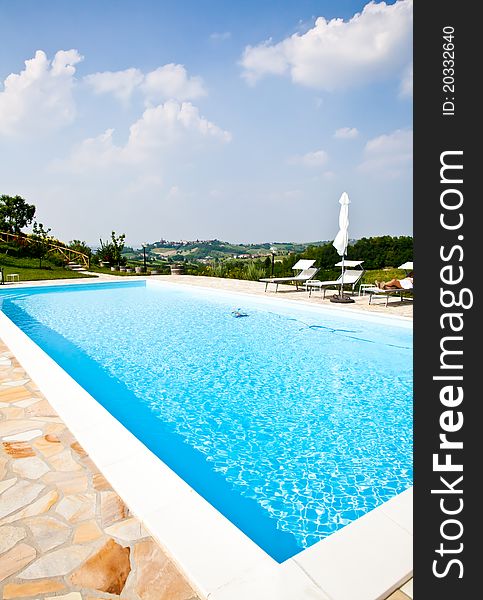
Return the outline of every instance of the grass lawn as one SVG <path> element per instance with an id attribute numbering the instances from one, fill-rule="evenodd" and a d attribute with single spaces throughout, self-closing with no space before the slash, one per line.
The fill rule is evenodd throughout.
<path id="1" fill-rule="evenodd" d="M 18 258 L 0 253 L 0 267 L 3 268 L 5 281 L 7 281 L 7 274 L 17 273 L 19 276 L 19 281 L 29 281 L 42 280 L 65 279 L 93 277 L 89 275 L 72 271 L 60 266 L 55 266 L 47 260 L 42 260 L 42 269 L 39 268 L 39 263 L 38 259 L 26 258 Z"/>
<path id="2" fill-rule="evenodd" d="M 374 283 L 376 280 L 381 281 L 388 281 L 394 278 L 400 279 L 406 277 L 406 272 L 403 270 L 395 268 L 386 268 L 388 269 L 371 270 L 367 270 L 364 274 L 360 283 Z M 317 273 L 316 279 L 325 280 L 335 280 L 340 276 L 341 272 L 340 268 L 337 270 L 323 270 Z"/>
<path id="3" fill-rule="evenodd" d="M 373 283 L 377 280 L 387 282 L 394 278 L 400 279 L 405 278 L 407 274 L 404 270 L 398 269 L 382 269 L 378 270 L 371 270 L 366 272 L 363 277 L 362 283 Z"/>

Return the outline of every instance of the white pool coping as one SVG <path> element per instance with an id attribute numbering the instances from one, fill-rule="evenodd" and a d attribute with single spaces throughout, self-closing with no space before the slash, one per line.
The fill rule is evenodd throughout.
<path id="1" fill-rule="evenodd" d="M 177 565 L 201 598 L 212 600 L 356 600 L 382 600 L 412 576 L 412 488 L 397 496 L 340 530 L 281 564 L 275 561 L 171 470 L 122 425 L 7 317 L 0 311 L 0 336 L 26 370 L 104 475 L 136 516 L 142 520 L 151 533 Z M 366 317 L 394 321 L 394 316 L 367 315 L 366 311 L 356 311 Z M 301 307 L 299 301 L 277 299 L 270 302 L 282 303 Z M 348 315 L 355 316 L 355 310 L 347 310 Z M 84 280 L 86 285 L 100 281 Z M 64 281 L 50 284 L 66 285 Z M 327 309 L 311 306 L 322 311 Z"/>

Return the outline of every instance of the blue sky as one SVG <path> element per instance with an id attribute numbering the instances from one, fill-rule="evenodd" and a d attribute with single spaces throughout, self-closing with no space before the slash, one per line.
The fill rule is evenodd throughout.
<path id="1" fill-rule="evenodd" d="M 233 241 L 307 241 L 333 238 L 337 231 L 338 199 L 344 190 L 351 198 L 349 237 L 412 234 L 412 0 L 383 3 L 344 1 L 307 2 L 135 1 L 33 2 L 0 0 L 3 48 L 0 57 L 0 193 L 19 194 L 37 206 L 37 217 L 60 239 L 82 238 L 92 244 L 115 228 L 132 244 L 159 239 L 216 238 Z"/>

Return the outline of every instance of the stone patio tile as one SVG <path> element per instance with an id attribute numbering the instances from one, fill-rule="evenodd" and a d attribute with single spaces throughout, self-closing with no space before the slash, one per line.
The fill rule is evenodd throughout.
<path id="1" fill-rule="evenodd" d="M 33 404 L 37 403 L 39 399 L 37 398 L 31 398 L 23 400 L 16 402 L 15 401 L 15 406 L 19 406 L 23 408 L 25 408 Z"/>
<path id="2" fill-rule="evenodd" d="M 33 457 L 23 458 L 14 461 L 12 467 L 13 472 L 24 478 L 31 479 L 37 479 L 47 472 L 49 469 L 48 465 L 42 460 L 36 456 Z"/>
<path id="3" fill-rule="evenodd" d="M 23 543 L 19 543 L 6 553 L 2 555 L 0 562 L 0 582 L 24 567 L 36 557 L 36 550 L 30 545 Z"/>
<path id="4" fill-rule="evenodd" d="M 66 428 L 62 434 L 62 441 L 63 443 L 66 447 L 71 445 L 72 443 L 76 442 L 76 439 L 69 429 Z"/>
<path id="5" fill-rule="evenodd" d="M 19 401 L 31 397 L 32 393 L 28 389 L 23 386 L 19 386 L 15 387 L 9 387 L 5 389 L 0 389 L 0 401 L 10 402 L 11 403 Z"/>
<path id="6" fill-rule="evenodd" d="M 98 472 L 93 474 L 92 479 L 94 488 L 98 491 L 103 491 L 110 490 L 113 488 L 112 487 L 106 479 L 101 473 Z"/>
<path id="7" fill-rule="evenodd" d="M 77 523 L 85 520 L 95 518 L 95 494 L 91 493 L 87 493 L 85 494 L 78 494 L 65 496 L 59 503 L 55 509 L 57 513 L 71 523 Z"/>
<path id="8" fill-rule="evenodd" d="M 45 434 L 59 434 L 63 432 L 66 428 L 65 424 L 61 423 L 48 423 L 43 429 Z"/>
<path id="9" fill-rule="evenodd" d="M 17 482 L 17 478 L 13 477 L 6 480 L 0 481 L 0 494 L 1 494 L 5 491 L 11 487 Z"/>
<path id="10" fill-rule="evenodd" d="M 62 544 L 70 537 L 71 532 L 71 528 L 53 517 L 45 515 L 26 519 L 23 521 L 31 531 L 36 544 L 43 553 L 53 549 Z"/>
<path id="11" fill-rule="evenodd" d="M 82 469 L 82 465 L 76 462 L 73 458 L 70 450 L 65 450 L 58 454 L 53 455 L 49 459 L 50 464 L 58 471 L 70 471 L 78 471 Z"/>
<path id="12" fill-rule="evenodd" d="M 32 447 L 29 443 L 22 441 L 9 441 L 2 443 L 3 449 L 10 457 L 15 458 L 24 458 L 26 457 L 35 456 L 35 453 Z"/>
<path id="13" fill-rule="evenodd" d="M 8 600 L 25 598 L 31 600 L 41 594 L 58 592 L 65 589 L 66 587 L 62 582 L 49 579 L 36 582 L 20 583 L 9 583 L 4 586 L 3 595 L 4 600 Z"/>
<path id="14" fill-rule="evenodd" d="M 400 588 L 402 592 L 404 592 L 409 598 L 413 599 L 413 578 L 412 578 L 407 582 Z"/>
<path id="15" fill-rule="evenodd" d="M 158 545 L 151 540 L 146 540 L 135 545 L 134 552 L 134 562 L 136 566 L 135 577 L 134 590 L 141 600 L 190 600 L 196 596 L 192 589 L 181 576 L 177 570 Z"/>
<path id="16" fill-rule="evenodd" d="M 42 435 L 43 432 L 39 429 L 34 429 L 32 430 L 15 434 L 9 436 L 5 436 L 3 439 L 4 442 L 25 442 L 30 441 Z"/>
<path id="17" fill-rule="evenodd" d="M 59 437 L 54 434 L 48 434 L 33 442 L 33 446 L 42 453 L 44 457 L 49 457 L 55 454 L 62 452 L 64 448 L 60 441 Z"/>
<path id="18" fill-rule="evenodd" d="M 4 492 L 0 498 L 0 519 L 23 507 L 33 501 L 38 496 L 45 486 L 37 483 L 33 483 L 25 481 L 20 481 Z"/>
<path id="19" fill-rule="evenodd" d="M 31 417 L 33 421 L 41 421 L 47 423 L 63 424 L 63 422 L 61 418 L 57 416 L 31 416 L 30 419 Z"/>
<path id="20" fill-rule="evenodd" d="M 81 523 L 76 529 L 74 533 L 73 542 L 75 544 L 80 544 L 96 540 L 100 538 L 103 534 L 96 521 L 94 520 Z"/>
<path id="21" fill-rule="evenodd" d="M 6 420 L 9 419 L 22 419 L 25 415 L 25 411 L 23 408 L 13 405 L 7 407 L 0 410 L 0 417 Z"/>
<path id="22" fill-rule="evenodd" d="M 58 595 L 54 597 L 46 597 L 45 600 L 82 600 L 82 595 L 78 592 L 70 592 L 70 593 L 63 595 Z"/>
<path id="23" fill-rule="evenodd" d="M 81 445 L 76 441 L 70 444 L 71 449 L 81 458 L 87 457 L 87 453 Z"/>
<path id="24" fill-rule="evenodd" d="M 47 473 L 42 477 L 42 481 L 50 485 L 50 484 L 54 485 L 66 495 L 77 494 L 87 491 L 88 487 L 88 479 L 87 475 L 84 471 L 66 472 L 58 472 L 52 471 Z"/>
<path id="25" fill-rule="evenodd" d="M 86 546 L 75 545 L 55 550 L 42 556 L 18 575 L 22 579 L 38 579 L 48 577 L 54 577 L 66 575 L 81 564 L 89 555 L 93 550 Z"/>
<path id="26" fill-rule="evenodd" d="M 128 516 L 128 510 L 122 499 L 113 491 L 100 492 L 101 503 L 100 501 L 101 519 L 101 523 L 102 527 L 106 527 Z"/>
<path id="27" fill-rule="evenodd" d="M 399 590 L 397 590 L 389 596 L 386 600 L 408 600 L 408 596 Z"/>
<path id="28" fill-rule="evenodd" d="M 81 459 L 83 466 L 93 473 L 97 473 L 99 472 L 97 467 L 93 461 L 91 460 L 89 456 L 85 457 L 86 458 Z"/>
<path id="29" fill-rule="evenodd" d="M 105 529 L 106 534 L 126 542 L 136 541 L 145 537 L 149 537 L 149 533 L 144 528 L 138 519 L 134 517 L 118 522 L 110 526 Z"/>
<path id="30" fill-rule="evenodd" d="M 14 380 L 8 380 L 2 383 L 2 387 L 16 387 L 26 385 L 24 384 L 29 383 L 30 379 L 22 378 L 24 379 L 21 378 Z"/>
<path id="31" fill-rule="evenodd" d="M 21 527 L 16 527 L 9 525 L 4 526 L 0 527 L 0 555 L 8 551 L 26 536 L 25 530 Z M 0 557 L 0 561 L 2 560 Z"/>
<path id="32" fill-rule="evenodd" d="M 129 557 L 131 549 L 122 547 L 122 546 L 110 539 L 97 553 L 92 556 L 71 575 L 69 579 L 74 586 L 91 589 L 113 594 L 120 594 L 124 587 L 127 578 L 131 569 Z"/>
<path id="33" fill-rule="evenodd" d="M 24 518 L 38 515 L 47 512 L 57 501 L 59 497 L 57 490 L 51 490 L 43 496 L 23 509 L 12 515 L 3 519 L 3 523 L 11 523 Z"/>
<path id="34" fill-rule="evenodd" d="M 0 480 L 1 478 L 2 480 L 5 475 L 7 469 L 6 468 L 8 461 L 7 459 L 2 456 L 0 456 Z M 1 452 L 1 448 L 0 450 Z"/>
<path id="35" fill-rule="evenodd" d="M 57 412 L 53 409 L 48 401 L 44 399 L 40 399 L 35 403 L 31 404 L 28 408 L 25 409 L 25 416 L 38 417 L 40 416 L 45 417 L 58 417 Z"/>

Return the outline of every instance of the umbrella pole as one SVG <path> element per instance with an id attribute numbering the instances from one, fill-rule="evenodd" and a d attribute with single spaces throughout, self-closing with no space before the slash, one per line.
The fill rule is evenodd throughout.
<path id="1" fill-rule="evenodd" d="M 340 291 L 340 297 L 343 298 L 343 294 L 344 276 L 345 267 L 344 264 L 345 258 L 345 254 L 343 254 L 342 261 L 342 273 Z"/>
<path id="2" fill-rule="evenodd" d="M 354 303 L 354 299 L 349 296 L 344 295 L 344 291 L 343 287 L 344 283 L 345 263 L 345 253 L 342 257 L 342 274 L 340 288 L 340 293 L 337 295 L 333 295 L 330 299 L 331 302 L 340 303 Z"/>

